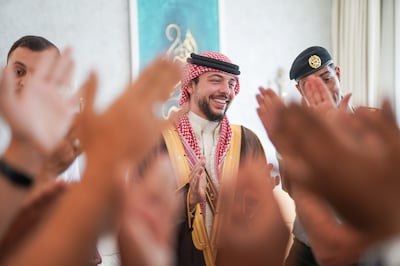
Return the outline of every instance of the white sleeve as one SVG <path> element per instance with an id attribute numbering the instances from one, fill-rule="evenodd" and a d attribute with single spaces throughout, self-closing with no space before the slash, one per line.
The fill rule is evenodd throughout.
<path id="1" fill-rule="evenodd" d="M 400 235 L 397 236 L 389 239 L 370 247 L 366 253 L 362 261 L 365 262 L 365 265 L 370 266 L 380 265 L 389 266 L 400 266 Z"/>
<path id="2" fill-rule="evenodd" d="M 72 163 L 63 173 L 58 176 L 58 179 L 61 179 L 67 182 L 76 182 L 80 181 L 81 175 L 79 164 L 79 157 L 77 157 Z"/>

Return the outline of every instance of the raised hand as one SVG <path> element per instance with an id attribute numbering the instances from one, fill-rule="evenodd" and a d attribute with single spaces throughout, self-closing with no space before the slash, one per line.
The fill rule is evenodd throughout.
<path id="1" fill-rule="evenodd" d="M 104 153 L 112 153 L 116 160 L 126 157 L 136 160 L 140 160 L 159 139 L 161 131 L 169 122 L 157 116 L 154 112 L 154 107 L 166 100 L 170 94 L 180 77 L 180 70 L 179 66 L 163 59 L 158 59 L 151 64 L 139 77 L 137 81 L 129 85 L 121 96 L 103 113 L 98 115 L 93 109 L 93 105 L 96 83 L 96 78 L 93 73 L 85 85 L 86 91 L 85 102 L 85 106 L 81 116 L 81 120 L 82 129 L 81 136 L 84 150 L 93 149 L 104 149 Z M 113 145 L 104 145 L 111 141 Z"/>
<path id="2" fill-rule="evenodd" d="M 154 158 L 153 164 L 145 175 L 143 179 L 136 179 L 136 182 L 132 183 L 126 194 L 125 204 L 121 221 L 121 226 L 119 234 L 119 243 L 121 254 L 121 259 L 122 265 L 151 265 L 170 266 L 174 265 L 174 254 L 173 250 L 174 242 L 174 230 L 176 221 L 180 206 L 180 198 L 175 192 L 175 178 L 168 157 L 164 156 L 158 158 Z"/>
<path id="3" fill-rule="evenodd" d="M 276 145 L 275 140 L 275 128 L 278 121 L 278 115 L 279 111 L 285 108 L 283 101 L 279 97 L 272 89 L 266 89 L 260 86 L 259 91 L 260 92 L 256 95 L 256 99 L 258 103 L 257 113 L 263 125 L 266 130 L 269 137 L 275 146 Z"/>
<path id="4" fill-rule="evenodd" d="M 350 100 L 352 95 L 353 94 L 349 93 L 344 96 L 343 97 L 340 102 L 338 106 L 338 108 L 342 111 L 349 111 L 349 109 L 349 108 L 352 109 L 350 106 Z M 350 110 L 350 111 L 354 111 L 352 110 Z"/>
<path id="5" fill-rule="evenodd" d="M 290 176 L 328 200 L 342 216 L 346 220 L 365 233 L 373 240 L 383 238 L 400 231 L 398 224 L 400 213 L 396 210 L 400 200 L 398 193 L 399 180 L 398 175 L 400 171 L 397 161 L 400 156 L 400 133 L 393 115 L 389 107 L 384 106 L 382 111 L 378 112 L 361 111 L 351 116 L 338 116 L 333 120 L 324 120 L 308 110 L 297 106 L 292 106 L 283 112 L 281 117 L 282 121 L 278 130 L 279 136 L 287 141 L 297 159 L 293 160 L 299 167 L 287 167 L 288 170 L 294 169 Z M 304 127 L 298 127 L 299 122 Z M 370 200 L 373 194 L 375 200 Z"/>
<path id="6" fill-rule="evenodd" d="M 4 68 L 0 84 L 0 108 L 11 128 L 13 137 L 25 141 L 31 142 L 39 149 L 45 153 L 50 153 L 66 134 L 72 122 L 74 111 L 74 107 L 77 103 L 75 97 L 67 99 L 60 94 L 60 89 L 70 85 L 71 76 L 74 68 L 73 62 L 71 56 L 71 51 L 68 49 L 59 56 L 56 52 L 43 54 L 37 65 L 35 74 L 27 81 L 23 90 L 17 90 L 16 84 L 14 80 L 14 75 L 9 68 Z"/>
<path id="7" fill-rule="evenodd" d="M 270 167 L 262 160 L 253 160 L 244 163 L 239 170 L 238 176 L 236 182 L 231 182 L 232 179 L 224 181 L 221 185 L 220 208 L 221 212 L 220 231 L 216 264 L 221 265 L 282 265 L 284 259 L 289 236 L 289 230 L 286 226 L 279 208 L 272 192 L 273 185 L 266 176 L 270 176 Z"/>
<path id="8" fill-rule="evenodd" d="M 351 93 L 344 96 L 340 101 L 339 106 L 335 103 L 332 95 L 328 88 L 321 78 L 310 76 L 307 81 L 304 85 L 303 94 L 303 98 L 307 105 L 312 108 L 319 113 L 323 115 L 328 114 L 331 112 L 336 112 L 338 108 L 341 111 L 347 112 L 349 107 L 349 102 L 351 97 Z"/>
<path id="9" fill-rule="evenodd" d="M 315 108 L 321 112 L 326 112 L 332 109 L 336 108 L 333 98 L 327 87 L 321 79 L 316 77 L 310 76 L 307 81 L 304 85 L 303 93 L 304 93 L 303 97 L 309 106 Z"/>
<path id="10" fill-rule="evenodd" d="M 288 144 L 285 140 L 278 135 L 277 129 L 281 123 L 280 118 L 280 113 L 287 108 L 281 98 L 271 89 L 265 89 L 261 87 L 259 89 L 260 93 L 256 95 L 256 97 L 258 104 L 257 113 L 267 133 L 269 138 L 279 153 L 281 157 L 284 156 L 286 157 L 288 152 L 290 153 L 291 149 L 285 149 Z"/>

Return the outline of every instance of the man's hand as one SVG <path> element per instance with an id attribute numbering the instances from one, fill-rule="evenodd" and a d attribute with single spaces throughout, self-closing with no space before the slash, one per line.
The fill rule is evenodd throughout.
<path id="1" fill-rule="evenodd" d="M 95 93 L 97 85 L 97 78 L 93 73 L 84 86 L 86 94 L 85 97 L 85 106 L 80 116 L 81 121 L 80 125 L 80 133 L 83 149 L 92 153 L 98 153 L 99 149 L 103 149 L 102 153 L 112 155 L 114 161 L 128 158 L 137 161 L 141 160 L 157 142 L 161 136 L 161 131 L 170 122 L 158 116 L 154 112 L 154 107 L 165 101 L 169 96 L 175 85 L 179 80 L 180 76 L 180 69 L 178 65 L 161 58 L 158 58 L 144 70 L 136 81 L 129 84 L 122 95 L 102 114 L 96 114 L 93 107 Z M 104 144 L 112 140 L 112 145 L 104 145 Z"/>
<path id="2" fill-rule="evenodd" d="M 351 97 L 351 93 L 346 95 L 340 101 L 338 107 L 335 103 L 332 95 L 325 83 L 319 78 L 314 77 L 310 76 L 304 86 L 303 94 L 304 92 L 303 98 L 307 105 L 312 108 L 321 115 L 330 114 L 331 111 L 335 112 L 339 109 L 340 111 L 347 112 L 348 110 L 348 105 Z"/>
<path id="3" fill-rule="evenodd" d="M 199 161 L 193 168 L 191 172 L 189 177 L 190 183 L 189 201 L 190 209 L 192 210 L 195 206 L 197 204 L 203 202 L 206 198 L 206 180 L 205 163 L 205 159 L 203 156 Z"/>
<path id="4" fill-rule="evenodd" d="M 279 111 L 285 108 L 285 106 L 283 102 L 275 92 L 271 89 L 266 89 L 262 87 L 259 87 L 259 93 L 255 96 L 258 103 L 257 113 L 270 139 L 274 145 L 276 145 L 275 130 L 278 120 L 277 121 Z"/>
<path id="5" fill-rule="evenodd" d="M 283 112 L 280 117 L 282 121 L 278 130 L 278 136 L 287 142 L 296 159 L 291 162 L 296 163 L 298 167 L 288 166 L 287 170 L 294 169 L 289 175 L 294 182 L 298 182 L 329 201 L 344 219 L 363 232 L 373 240 L 380 239 L 399 232 L 400 212 L 396 211 L 400 199 L 398 192 L 399 181 L 398 174 L 400 170 L 397 160 L 400 156 L 400 133 L 395 119 L 389 107 L 385 106 L 378 112 L 361 111 L 351 115 L 344 116 L 339 115 L 331 120 L 324 119 L 308 109 L 293 105 Z M 374 200 L 370 201 L 371 195 L 374 195 Z M 304 127 L 298 127 L 299 123 Z M 287 159 L 286 164 L 290 163 Z"/>
<path id="6" fill-rule="evenodd" d="M 121 227 L 119 237 L 119 244 L 121 252 L 122 265 L 152 265 L 169 266 L 174 265 L 173 249 L 174 243 L 174 230 L 177 216 L 181 207 L 181 203 L 179 195 L 175 193 L 175 180 L 168 156 L 161 156 L 163 157 L 154 158 L 148 171 L 142 179 L 138 179 L 128 186 L 129 190 L 126 194 L 126 198 L 121 220 Z"/>
<path id="7" fill-rule="evenodd" d="M 71 75 L 74 67 L 71 55 L 71 50 L 67 50 L 59 56 L 56 51 L 51 55 L 44 57 L 37 63 L 36 72 L 31 78 L 27 80 L 25 87 L 22 91 L 17 91 L 14 75 L 10 69 L 4 68 L 0 83 L 0 108 L 11 128 L 13 136 L 34 145 L 43 152 L 50 153 L 66 134 L 70 126 L 73 119 L 74 107 L 77 103 L 76 98 L 66 99 L 60 94 L 59 89 L 70 85 Z"/>
<path id="8" fill-rule="evenodd" d="M 285 224 L 281 212 L 272 192 L 273 188 L 273 184 L 265 177 L 270 175 L 270 167 L 261 159 L 251 160 L 241 163 L 237 179 L 227 179 L 221 184 L 220 203 L 220 234 L 218 240 L 218 253 L 216 263 L 218 265 L 265 265 L 267 261 L 269 265 L 282 265 L 284 259 L 289 236 L 289 230 Z"/>

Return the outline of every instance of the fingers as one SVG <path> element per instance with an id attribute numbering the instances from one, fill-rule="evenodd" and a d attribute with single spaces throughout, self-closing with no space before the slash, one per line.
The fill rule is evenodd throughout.
<path id="1" fill-rule="evenodd" d="M 271 89 L 266 89 L 262 87 L 259 87 L 259 92 L 256 96 L 257 101 L 261 108 L 265 110 L 269 110 L 271 108 L 280 108 L 284 106 L 283 102 L 275 92 Z"/>
<path id="2" fill-rule="evenodd" d="M 319 86 L 318 88 L 319 83 L 316 78 L 310 77 L 306 80 L 308 81 L 304 83 L 304 90 L 303 88 L 304 95 L 307 100 L 308 103 L 312 106 L 317 105 L 322 100 L 322 96 L 320 93 Z"/>
<path id="3" fill-rule="evenodd" d="M 97 87 L 97 77 L 95 73 L 91 72 L 89 76 L 81 87 L 80 92 L 83 96 L 84 101 L 85 99 L 85 108 L 83 108 L 83 113 L 88 113 L 93 112 L 94 108 L 94 104 Z"/>
<path id="4" fill-rule="evenodd" d="M 95 73 L 91 72 L 86 80 L 81 87 L 79 92 L 85 100 L 85 107 L 81 111 L 80 115 L 76 117 L 76 134 L 80 140 L 82 142 L 80 146 L 86 149 L 86 145 L 90 145 L 90 135 L 94 130 L 90 129 L 91 125 L 99 119 L 95 114 L 94 108 L 94 104 L 97 87 L 97 77 Z M 70 99 L 72 103 L 75 98 Z"/>
<path id="5" fill-rule="evenodd" d="M 255 96 L 259 106 L 256 111 L 264 126 L 268 134 L 272 141 L 274 140 L 274 128 L 276 127 L 277 117 L 277 113 L 284 108 L 284 103 L 272 89 L 265 89 L 261 87 L 259 89 L 260 93 Z"/>
<path id="6" fill-rule="evenodd" d="M 396 150 L 400 144 L 399 140 L 400 138 L 400 134 L 397 123 L 391 110 L 390 106 L 387 106 L 385 110 L 379 111 L 361 110 L 357 110 L 354 116 L 355 116 L 360 126 L 359 132 L 360 130 L 364 135 L 368 137 L 366 145 L 367 144 L 375 143 L 375 146 L 370 146 L 364 145 L 365 148 L 374 148 L 374 152 L 373 155 L 389 157 L 388 152 L 396 152 Z"/>
<path id="7" fill-rule="evenodd" d="M 15 88 L 14 87 L 15 82 L 14 81 L 15 77 L 14 76 L 12 73 L 11 69 L 7 68 L 8 67 L 3 67 L 1 72 L 0 81 L 0 93 L 6 93 L 4 92 L 11 93 L 11 92 L 13 93 Z"/>
<path id="8" fill-rule="evenodd" d="M 15 85 L 10 83 L 14 74 L 6 72 L 4 87 L 9 88 L 7 100 L 8 104 L 4 105 L 7 109 L 7 119 L 15 135 L 21 135 L 42 152 L 46 154 L 52 151 L 66 133 L 72 120 L 73 111 L 67 101 L 61 97 L 56 89 L 71 78 L 73 66 L 69 51 L 64 55 L 59 56 L 57 50 L 48 48 L 41 55 L 36 66 L 35 72 L 26 80 L 25 89 L 16 94 L 14 88 Z"/>
<path id="9" fill-rule="evenodd" d="M 343 111 L 347 111 L 352 94 L 350 93 L 346 95 L 345 95 L 341 101 L 339 105 L 339 110 Z"/>
<path id="10" fill-rule="evenodd" d="M 5 107 L 7 106 L 16 104 L 14 98 L 16 97 L 15 92 L 15 78 L 10 68 L 4 67 L 1 74 L 0 81 L 0 96 L 1 94 L 0 101 L 0 109 L 1 109 L 3 113 L 7 114 L 8 108 Z"/>
<path id="11" fill-rule="evenodd" d="M 332 108 L 335 108 L 335 105 L 332 96 L 327 87 L 321 79 L 319 78 L 314 77 L 310 76 L 307 80 L 307 81 L 304 85 L 304 95 L 308 103 L 311 107 L 314 107 L 323 104 Z"/>
<path id="12" fill-rule="evenodd" d="M 168 119 L 168 121 L 172 124 L 177 125 L 179 123 L 179 119 L 185 114 L 189 111 L 189 102 L 185 102 L 178 111 L 171 113 L 171 114 Z"/>
<path id="13" fill-rule="evenodd" d="M 137 214 L 131 218 L 143 220 L 151 230 L 148 232 L 154 234 L 154 240 L 159 241 L 159 243 L 155 243 L 153 244 L 168 245 L 171 241 L 173 220 L 177 217 L 180 206 L 180 198 L 174 191 L 174 177 L 171 164 L 167 156 L 162 156 L 154 159 L 155 161 L 145 175 L 142 183 L 135 183 L 133 187 L 133 192 L 128 194 L 130 205 L 133 210 L 128 209 L 127 216 L 132 216 L 131 210 Z M 160 212 L 165 213 L 164 219 L 161 223 L 159 217 Z"/>
<path id="14" fill-rule="evenodd" d="M 321 163 L 331 162 L 329 161 L 325 161 L 321 156 L 325 151 L 320 151 L 320 146 L 315 143 L 323 144 L 325 142 L 332 143 L 332 139 L 328 139 L 332 136 L 330 129 L 323 123 L 321 118 L 312 112 L 297 105 L 293 104 L 287 108 L 288 109 L 283 112 L 280 118 L 279 126 L 277 130 L 277 135 L 279 135 L 279 141 L 284 142 L 285 152 L 294 155 L 296 155 L 300 150 L 303 155 L 311 157 L 309 159 L 320 160 Z M 320 157 L 314 156 L 318 152 Z M 328 150 L 325 154 L 329 155 Z"/>
<path id="15" fill-rule="evenodd" d="M 84 98 L 82 94 L 82 87 L 70 97 L 67 100 L 67 106 L 68 106 L 77 113 L 79 113 L 83 110 L 84 104 Z"/>
<path id="16" fill-rule="evenodd" d="M 30 86 L 36 90 L 43 90 L 49 94 L 53 94 L 57 92 L 64 96 L 69 94 L 70 92 L 71 81 L 73 73 L 74 68 L 74 64 L 71 53 L 71 49 L 66 49 L 62 54 L 58 54 L 57 50 L 53 48 L 49 48 L 40 58 L 36 66 L 36 72 L 32 79 L 28 80 L 26 86 Z"/>
<path id="17" fill-rule="evenodd" d="M 105 115 L 109 116 L 110 120 L 118 120 L 121 125 L 136 125 L 136 132 L 142 141 L 134 141 L 131 135 L 129 144 L 134 145 L 136 149 L 130 149 L 132 157 L 135 150 L 137 160 L 143 155 L 141 151 L 146 152 L 150 145 L 154 145 L 162 130 L 166 127 L 168 122 L 154 112 L 154 107 L 162 104 L 170 95 L 180 77 L 180 70 L 177 64 L 161 59 L 157 59 L 147 68 L 142 72 L 137 81 L 129 85 L 124 94 L 119 97 L 108 110 Z"/>
<path id="18" fill-rule="evenodd" d="M 70 84 L 74 68 L 74 63 L 71 55 L 72 53 L 70 48 L 67 48 L 60 56 L 56 61 L 53 67 L 53 70 L 49 78 L 53 83 L 62 88 L 67 88 L 72 84 Z"/>
<path id="19" fill-rule="evenodd" d="M 193 168 L 190 175 L 190 179 L 189 183 L 190 187 L 190 204 L 193 208 L 194 205 L 203 201 L 206 199 L 205 190 L 206 189 L 205 162 L 204 158 L 201 158 L 201 159 Z"/>
<path id="20" fill-rule="evenodd" d="M 133 160 L 141 160 L 157 142 L 161 135 L 161 131 L 167 126 L 168 122 L 154 112 L 154 106 L 160 105 L 163 101 L 169 97 L 170 93 L 174 88 L 180 76 L 180 70 L 177 65 L 165 60 L 158 59 L 142 72 L 137 81 L 129 85 L 123 94 L 114 101 L 112 105 L 93 122 L 89 117 L 93 117 L 93 111 L 94 91 L 96 83 L 94 78 L 90 78 L 84 87 L 87 91 L 83 93 L 85 98 L 85 106 L 82 115 L 86 124 L 87 131 L 94 131 L 103 130 L 103 135 L 97 137 L 101 143 L 103 138 L 114 139 L 114 145 L 109 151 L 109 157 L 114 156 L 117 158 L 129 158 Z M 89 146 L 95 146 L 94 138 L 82 141 Z M 134 138 L 131 132 L 135 132 Z"/>
<path id="21" fill-rule="evenodd" d="M 137 81 L 130 86 L 127 91 L 127 95 L 137 98 L 145 102 L 151 102 L 160 101 L 162 102 L 169 98 L 170 94 L 175 87 L 175 85 L 179 82 L 181 73 L 180 72 L 179 64 L 160 58 L 154 61 L 151 65 L 144 70 Z"/>
<path id="22" fill-rule="evenodd" d="M 57 58 L 59 57 L 58 50 L 52 47 L 47 50 L 46 51 L 39 59 L 36 65 L 36 72 L 35 77 L 39 80 L 45 80 L 46 82 L 51 81 L 53 81 L 52 76 L 54 68 L 53 67 L 56 63 Z"/>
<path id="23" fill-rule="evenodd" d="M 392 121 L 396 121 L 396 116 L 394 110 L 391 105 L 389 99 L 385 99 L 382 104 L 382 113 L 386 116 L 388 120 Z"/>
<path id="24" fill-rule="evenodd" d="M 204 166 L 200 165 L 202 164 L 197 164 L 193 169 L 191 173 L 190 184 L 192 190 L 198 190 L 200 187 L 202 177 L 203 179 L 204 177 L 205 171 Z"/>
<path id="25" fill-rule="evenodd" d="M 234 239 L 236 243 L 240 243 L 245 246 L 262 240 L 267 231 L 276 229 L 278 224 L 283 224 L 283 220 L 280 213 L 279 208 L 272 192 L 273 187 L 266 175 L 269 175 L 269 168 L 262 159 L 254 161 L 245 161 L 242 163 L 238 173 L 236 183 L 232 184 L 233 180 L 223 180 L 222 188 L 220 197 L 222 224 L 221 229 L 220 241 L 219 245 L 224 246 Z M 235 236 L 231 238 L 233 231 Z"/>

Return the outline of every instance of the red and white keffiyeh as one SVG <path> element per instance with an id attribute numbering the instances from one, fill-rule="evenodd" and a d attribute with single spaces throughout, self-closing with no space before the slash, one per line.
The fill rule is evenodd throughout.
<path id="1" fill-rule="evenodd" d="M 188 86 L 193 79 L 197 77 L 206 72 L 211 72 L 209 71 L 225 73 L 224 71 L 205 66 L 201 66 L 194 64 L 188 63 L 184 66 L 183 73 L 183 77 L 181 81 L 181 97 L 178 105 L 182 105 L 189 100 Z M 230 63 L 232 63 L 230 59 L 224 55 L 220 53 L 216 52 L 204 52 L 199 54 L 199 55 L 211 58 Z M 234 90 L 236 96 L 239 92 L 240 87 L 239 80 L 237 76 L 235 76 L 236 81 L 236 85 Z"/>

